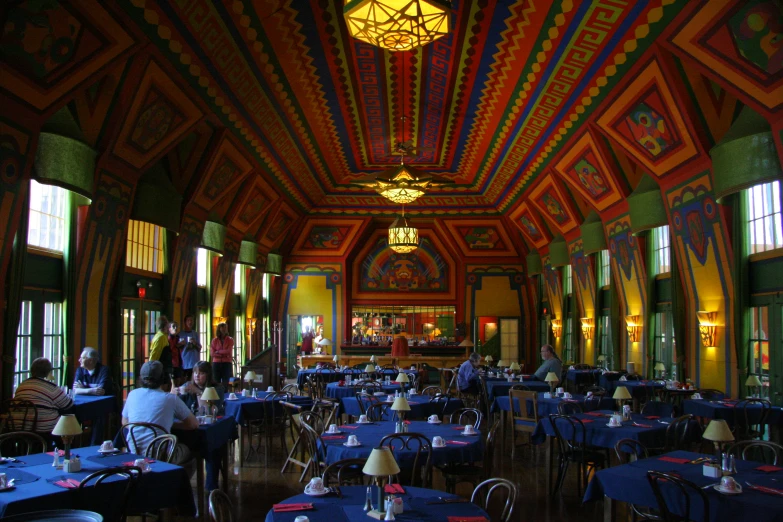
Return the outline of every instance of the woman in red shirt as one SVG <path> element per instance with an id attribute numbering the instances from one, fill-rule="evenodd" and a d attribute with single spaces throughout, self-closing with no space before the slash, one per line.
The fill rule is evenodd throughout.
<path id="1" fill-rule="evenodd" d="M 212 363 L 213 376 L 216 382 L 223 384 L 227 384 L 233 375 L 233 358 L 234 342 L 233 338 L 228 335 L 227 323 L 218 323 L 217 336 L 211 341 L 210 348 Z"/>

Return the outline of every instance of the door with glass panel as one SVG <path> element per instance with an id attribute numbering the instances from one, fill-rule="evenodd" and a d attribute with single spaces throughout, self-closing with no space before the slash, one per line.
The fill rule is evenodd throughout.
<path id="1" fill-rule="evenodd" d="M 49 359 L 53 367 L 51 377 L 53 381 L 59 385 L 68 385 L 63 381 L 64 375 L 64 354 L 63 305 L 45 292 L 27 292 L 20 306 L 20 318 L 17 330 L 17 336 L 15 354 L 16 361 L 13 376 L 13 385 L 14 391 L 20 383 L 28 378 L 30 366 L 35 359 L 42 357 Z"/>
<path id="2" fill-rule="evenodd" d="M 124 300 L 121 309 L 121 327 L 120 386 L 124 400 L 130 391 L 137 387 L 137 377 L 139 369 L 149 358 L 149 351 L 151 342 L 156 332 L 156 323 L 161 314 L 162 307 L 160 303 L 137 300 Z"/>
<path id="3" fill-rule="evenodd" d="M 500 317 L 499 322 L 500 348 L 501 358 L 505 361 L 516 362 L 520 362 L 520 355 L 519 350 L 520 340 L 519 336 L 520 320 L 518 317 Z"/>
<path id="4" fill-rule="evenodd" d="M 764 298 L 752 297 L 752 304 L 758 305 L 750 308 L 749 355 L 749 373 L 758 376 L 762 383 L 761 394 L 763 398 L 768 398 L 775 406 L 783 406 L 783 357 L 780 353 L 783 349 L 783 298 L 764 296 Z"/>

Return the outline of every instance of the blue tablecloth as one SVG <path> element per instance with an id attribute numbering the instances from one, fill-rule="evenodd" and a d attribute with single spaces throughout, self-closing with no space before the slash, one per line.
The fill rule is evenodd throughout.
<path id="1" fill-rule="evenodd" d="M 608 397 L 587 401 L 585 395 L 578 394 L 574 394 L 571 399 L 553 398 L 544 398 L 544 392 L 538 393 L 538 401 L 537 408 L 539 417 L 546 417 L 551 414 L 558 414 L 558 404 L 566 400 L 574 401 L 580 404 L 584 411 L 605 410 L 609 410 L 613 408 L 615 401 Z M 510 411 L 510 398 L 506 396 L 496 398 L 492 406 L 492 411 Z M 528 412 L 532 415 L 532 402 L 528 400 Z"/>
<path id="2" fill-rule="evenodd" d="M 530 391 L 545 392 L 550 390 L 549 384 L 545 382 L 535 380 L 519 382 L 520 381 L 508 382 L 507 380 L 495 379 L 486 379 L 486 386 L 488 397 L 490 404 L 497 397 L 508 396 L 508 392 L 512 386 L 519 385 L 525 385 Z"/>
<path id="3" fill-rule="evenodd" d="M 116 396 L 110 396 L 76 395 L 74 399 L 74 413 L 81 422 L 88 420 L 93 420 L 113 412 L 116 410 Z"/>
<path id="4" fill-rule="evenodd" d="M 408 402 L 412 410 L 406 413 L 406 418 L 411 419 L 425 419 L 431 415 L 436 414 L 440 416 L 443 411 L 445 401 L 429 402 L 429 397 L 419 395 L 408 398 Z M 362 414 L 356 397 L 345 397 L 341 399 L 341 411 L 346 414 L 356 417 Z M 456 410 L 465 406 L 461 399 L 451 398 L 447 404 L 445 413 L 447 415 Z M 390 395 L 385 398 L 379 397 L 382 402 L 384 399 L 393 401 L 394 396 Z M 364 398 L 365 409 L 370 406 L 370 401 Z"/>
<path id="5" fill-rule="evenodd" d="M 613 428 L 608 427 L 608 417 L 597 416 L 586 414 L 578 414 L 575 416 L 585 423 L 585 440 L 590 445 L 606 448 L 614 448 L 615 443 L 621 439 L 628 438 L 640 441 L 648 448 L 663 447 L 665 442 L 665 433 L 668 425 L 653 419 L 647 419 L 641 414 L 632 414 L 632 420 L 623 423 L 621 427 Z M 545 436 L 554 436 L 555 433 L 549 418 L 540 418 L 532 437 L 533 443 L 542 443 L 546 440 Z M 633 425 L 634 421 L 651 427 L 638 427 Z M 559 423 L 558 428 L 562 429 L 569 428 L 567 424 Z M 561 433 L 565 437 L 571 437 L 571 431 Z M 603 410 L 600 413 L 610 414 L 618 412 Z"/>
<path id="6" fill-rule="evenodd" d="M 726 404 L 737 404 L 737 401 L 729 402 L 691 399 L 683 401 L 683 410 L 685 414 L 692 414 L 696 416 L 712 419 L 725 419 L 732 425 L 735 419 L 735 407 Z M 783 408 L 774 406 L 771 409 L 767 418 L 767 424 L 772 425 L 783 425 Z M 748 416 L 751 423 L 758 423 L 761 407 L 753 405 L 748 407 Z M 742 416 L 742 411 L 736 413 Z"/>
<path id="7" fill-rule="evenodd" d="M 107 502 L 115 502 L 114 492 L 118 490 L 107 484 L 107 488 L 101 488 L 99 496 L 92 485 L 85 490 L 85 505 L 78 505 L 79 499 L 73 492 L 53 484 L 59 477 L 70 478 L 80 481 L 93 472 L 103 468 L 117 466 L 136 459 L 137 455 L 127 453 L 112 457 L 100 458 L 97 452 L 99 445 L 73 450 L 81 457 L 83 471 L 67 474 L 51 466 L 52 457 L 45 454 L 31 455 L 21 458 L 25 464 L 0 465 L 0 472 L 12 473 L 22 471 L 26 474 L 34 476 L 37 480 L 18 483 L 15 489 L 0 493 L 0 518 L 45 509 L 89 509 L 103 513 L 101 507 Z M 188 474 L 182 467 L 160 462 L 151 463 L 151 472 L 142 475 L 135 494 L 130 500 L 131 512 L 155 512 L 164 508 L 178 508 L 181 516 L 194 516 L 196 512 Z"/>
<path id="8" fill-rule="evenodd" d="M 363 369 L 350 369 L 330 372 L 321 370 L 321 373 L 328 382 L 334 382 L 345 379 L 345 375 L 350 374 L 352 378 L 357 379 L 364 373 Z M 297 383 L 300 388 L 304 385 L 307 376 L 315 376 L 318 370 L 314 369 L 306 369 L 298 371 L 297 378 Z M 383 369 L 377 374 L 382 378 L 388 375 L 394 379 L 398 374 L 398 370 L 388 369 Z M 409 375 L 418 375 L 418 370 L 402 369 L 401 371 Z"/>
<path id="9" fill-rule="evenodd" d="M 660 383 L 656 383 L 652 381 L 629 381 L 607 380 L 605 375 L 600 377 L 600 386 L 606 389 L 608 395 L 612 396 L 617 387 L 622 386 L 626 387 L 633 398 L 640 399 L 648 396 L 652 396 L 655 389 L 663 389 L 664 385 Z"/>
<path id="10" fill-rule="evenodd" d="M 233 417 L 239 426 L 248 421 L 261 419 L 264 415 L 264 401 L 258 399 L 263 399 L 271 393 L 268 392 L 260 392 L 255 395 L 259 398 L 239 397 L 235 400 L 225 400 L 225 416 L 229 417 Z M 302 406 L 306 409 L 310 409 L 313 403 L 312 398 L 305 396 L 295 396 L 289 402 Z M 282 413 L 282 406 L 280 409 L 278 413 Z"/>
<path id="11" fill-rule="evenodd" d="M 472 436 L 462 436 L 456 424 L 430 424 L 425 421 L 412 421 L 408 427 L 409 431 L 422 434 L 432 441 L 433 436 L 440 436 L 446 441 L 468 442 L 467 445 L 448 444 L 443 448 L 433 448 L 432 461 L 434 465 L 462 462 L 474 462 L 479 461 L 483 458 L 484 446 L 484 437 L 482 433 Z M 394 432 L 395 423 L 389 421 L 366 425 L 352 424 L 347 426 L 359 426 L 355 429 L 349 429 L 344 426 L 340 427 L 346 439 L 324 440 L 326 447 L 326 461 L 328 465 L 344 458 L 368 458 L 373 448 L 377 447 L 383 437 Z M 403 465 L 407 461 L 413 459 L 413 451 L 406 451 L 402 452 L 395 450 L 395 457 L 399 464 Z M 358 440 L 362 444 L 360 447 L 350 448 L 344 445 L 348 435 L 356 435 Z"/>
<path id="12" fill-rule="evenodd" d="M 234 417 L 225 416 L 213 423 L 199 426 L 199 430 L 172 430 L 172 433 L 176 434 L 180 442 L 186 444 L 191 450 L 199 452 L 205 459 L 209 460 L 213 452 L 221 448 L 231 441 L 238 438 L 237 429 L 237 424 Z"/>
<path id="13" fill-rule="evenodd" d="M 566 374 L 566 380 L 573 382 L 578 386 L 581 385 L 588 385 L 597 382 L 603 370 L 573 370 L 569 369 Z"/>
<path id="14" fill-rule="evenodd" d="M 598 471 L 589 484 L 584 497 L 584 502 L 602 499 L 604 495 L 612 499 L 649 507 L 657 507 L 657 503 L 646 477 L 647 470 L 678 472 L 681 477 L 699 486 L 714 484 L 716 479 L 703 476 L 701 464 L 681 464 L 660 460 L 659 456 Z M 711 488 L 705 490 L 709 500 L 710 520 L 705 522 L 713 522 L 730 520 L 734 522 L 769 522 L 783 520 L 783 497 L 758 492 L 748 488 L 746 482 L 756 485 L 782 489 L 783 471 L 769 473 L 756 470 L 759 465 L 757 462 L 737 460 L 736 465 L 738 472 L 735 477 L 745 490 L 739 495 L 724 495 Z M 692 508 L 691 519 L 702 520 L 702 503 L 694 493 L 691 497 Z M 682 451 L 676 451 L 665 455 L 677 458 L 685 458 L 693 460 L 704 455 Z"/>
<path id="15" fill-rule="evenodd" d="M 348 397 L 354 397 L 357 392 L 362 391 L 361 386 L 339 386 L 337 382 L 327 384 L 325 392 L 328 398 L 337 399 L 342 399 Z M 391 384 L 387 385 L 383 384 L 381 388 L 383 392 L 393 394 L 397 391 L 401 390 L 400 384 Z M 406 383 L 405 388 L 409 389 L 409 384 Z"/>
<path id="16" fill-rule="evenodd" d="M 266 517 L 266 522 L 293 522 L 297 516 L 307 516 L 310 522 L 351 522 L 369 520 L 363 509 L 366 496 L 366 486 L 341 486 L 342 499 L 331 493 L 321 497 L 313 497 L 302 494 L 289 498 L 280 503 L 288 504 L 297 503 L 313 503 L 314 510 L 276 513 L 270 510 Z M 413 487 L 405 487 L 405 493 L 397 496 L 403 499 L 404 513 L 395 517 L 400 521 L 409 520 L 433 522 L 446 522 L 449 516 L 490 517 L 484 510 L 472 503 L 426 504 L 429 501 L 436 501 L 438 497 L 457 498 L 457 496 L 439 491 Z"/>

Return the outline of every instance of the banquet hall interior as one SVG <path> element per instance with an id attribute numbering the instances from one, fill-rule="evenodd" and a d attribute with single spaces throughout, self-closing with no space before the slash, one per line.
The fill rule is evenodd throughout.
<path id="1" fill-rule="evenodd" d="M 399 507 L 399 520 L 618 520 L 679 515 L 673 483 L 691 500 L 691 520 L 781 520 L 783 514 L 783 223 L 780 186 L 783 166 L 783 4 L 775 0 L 11 0 L 0 5 L 0 177 L 0 518 L 62 509 L 93 511 L 111 521 L 125 500 L 122 516 L 185 520 L 382 520 Z M 181 344 L 212 371 L 192 408 L 199 426 L 190 432 L 162 429 L 163 443 L 187 447 L 192 459 L 179 463 L 170 451 L 132 451 L 124 401 L 147 381 L 156 335 L 168 336 L 171 321 L 179 324 Z M 67 411 L 54 408 L 57 427 L 39 428 L 53 409 L 14 398 L 39 357 L 51 361 L 48 389 L 74 403 Z M 73 385 L 89 346 L 111 378 L 112 392 Z M 36 433 L 72 457 L 61 470 L 44 451 L 19 452 L 21 438 L 2 438 L 19 431 Z M 185 354 L 173 340 L 161 390 L 185 393 Z M 128 490 L 106 489 L 114 507 L 104 513 L 93 502 L 103 486 L 84 479 L 100 469 L 112 469 Z M 104 439 L 139 455 L 97 453 Z"/>

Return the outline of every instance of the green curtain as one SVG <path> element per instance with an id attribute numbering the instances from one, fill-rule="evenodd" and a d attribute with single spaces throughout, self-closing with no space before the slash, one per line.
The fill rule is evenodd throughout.
<path id="1" fill-rule="evenodd" d="M 654 378 L 655 344 L 655 338 L 656 300 L 657 300 L 655 283 L 656 279 L 654 272 L 652 268 L 655 264 L 655 253 L 652 243 L 654 235 L 646 233 L 643 237 L 636 239 L 646 241 L 647 292 L 646 309 L 646 314 L 642 317 L 643 323 L 643 334 L 646 340 L 643 356 L 646 360 L 646 368 L 644 375 L 649 379 Z"/>
<path id="2" fill-rule="evenodd" d="M 612 370 L 616 370 L 620 368 L 619 364 L 622 359 L 620 349 L 622 344 L 621 341 L 625 332 L 624 324 L 621 320 L 620 308 L 620 304 L 617 292 L 617 287 L 612 276 L 610 286 L 610 322 L 612 349 Z"/>
<path id="3" fill-rule="evenodd" d="M 672 378 L 682 382 L 686 376 L 694 376 L 690 368 L 685 374 L 686 352 L 687 323 L 690 317 L 695 317 L 695 313 L 688 314 L 686 299 L 685 299 L 683 282 L 680 274 L 678 257 L 673 255 L 671 261 L 671 284 L 672 314 L 674 334 L 677 366 L 677 374 L 672 376 Z"/>
<path id="4" fill-rule="evenodd" d="M 732 221 L 731 225 L 732 231 L 734 263 L 733 269 L 734 297 L 735 306 L 734 313 L 734 335 L 739 382 L 738 381 L 739 397 L 747 396 L 747 390 L 745 383 L 749 371 L 751 354 L 749 348 L 750 328 L 749 305 L 749 283 L 748 276 L 749 262 L 747 252 L 749 252 L 749 238 L 745 228 L 745 221 L 742 217 L 747 216 L 747 205 L 743 191 L 727 196 L 724 201 L 732 208 Z"/>
<path id="5" fill-rule="evenodd" d="M 78 210 L 80 206 L 89 205 L 89 200 L 75 193 L 71 192 L 66 200 L 68 206 L 66 210 L 65 233 L 67 239 L 64 246 L 63 259 L 63 286 L 62 290 L 63 300 L 63 369 L 61 373 L 63 381 L 59 385 L 65 385 L 69 380 L 71 346 L 76 346 L 77 340 L 73 338 L 71 325 L 75 324 L 75 309 L 73 305 L 75 298 L 75 283 L 78 279 L 77 256 L 77 236 L 76 232 L 78 221 Z M 121 374 L 118 356 L 116 365 L 114 360 L 104 361 L 112 371 L 112 377 L 115 383 L 120 383 Z M 109 350 L 109 356 L 113 356 L 113 351 Z"/>
<path id="6" fill-rule="evenodd" d="M 17 231 L 14 239 L 8 273 L 6 275 L 8 283 L 6 309 L 4 341 L 5 348 L 4 353 L 5 361 L 16 360 L 16 346 L 18 327 L 20 319 L 25 267 L 24 258 L 26 253 L 29 218 L 29 205 L 30 201 L 29 180 L 25 180 L 26 188 L 25 202 Z M 12 397 L 13 378 L 9 378 L 3 388 L 3 397 Z M 9 364 L 11 371 L 6 373 L 5 377 L 11 377 L 16 367 Z"/>

